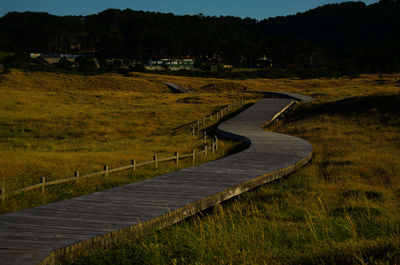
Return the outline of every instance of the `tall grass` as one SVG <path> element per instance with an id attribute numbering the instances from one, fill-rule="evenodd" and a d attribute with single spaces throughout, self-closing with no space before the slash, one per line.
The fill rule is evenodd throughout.
<path id="1" fill-rule="evenodd" d="M 344 111 L 342 101 L 327 102 L 323 101 L 298 106 L 284 119 L 269 129 L 305 138 L 312 143 L 315 154 L 312 163 L 287 178 L 264 186 L 180 223 L 151 235 L 133 240 L 127 240 L 114 248 L 106 250 L 100 249 L 90 256 L 81 258 L 76 264 L 400 264 L 400 151 L 399 145 L 400 125 L 398 103 L 400 99 L 398 93 L 389 95 L 363 96 L 346 100 L 353 105 Z M 384 115 L 391 119 L 381 119 Z"/>
<path id="2" fill-rule="evenodd" d="M 159 81 L 149 81 L 142 78 L 126 77 L 115 75 L 100 75 L 86 78 L 78 75 L 21 72 L 14 69 L 11 73 L 5 75 L 0 84 L 0 158 L 0 185 L 9 192 L 38 183 L 42 175 L 49 181 L 73 176 L 75 171 L 85 174 L 101 170 L 106 163 L 111 168 L 130 164 L 132 158 L 138 162 L 151 160 L 153 156 L 166 157 L 172 156 L 176 152 L 187 153 L 194 149 L 199 150 L 204 144 L 201 136 L 191 136 L 183 131 L 175 129 L 224 106 L 239 98 L 239 94 L 235 92 L 221 93 L 218 97 L 209 93 L 202 93 L 194 95 L 174 94 Z M 25 193 L 0 204 L 0 212 L 13 211 L 71 197 L 154 176 L 176 169 L 172 163 L 162 171 L 150 169 L 144 170 L 141 176 L 123 173 L 105 178 L 97 177 L 78 186 L 70 185 L 63 185 L 49 189 L 49 193 L 42 197 L 39 192 Z M 221 142 L 221 153 L 209 159 L 216 159 L 234 147 L 235 143 Z M 190 166 L 189 162 L 180 165 Z"/>
<path id="3" fill-rule="evenodd" d="M 305 138 L 313 144 L 315 155 L 312 163 L 287 178 L 262 187 L 154 234 L 135 240 L 128 240 L 111 249 L 98 251 L 89 257 L 83 257 L 77 264 L 400 264 L 400 258 L 400 199 L 399 175 L 400 161 L 398 97 L 400 75 L 385 75 L 382 79 L 375 75 L 363 75 L 358 78 L 318 79 L 303 80 L 293 79 L 260 79 L 236 81 L 136 74 L 126 77 L 115 75 L 103 75 L 92 77 L 13 71 L 0 79 L 0 185 L 12 190 L 38 181 L 38 176 L 54 179 L 72 175 L 76 169 L 83 173 L 97 170 L 107 163 L 112 167 L 129 163 L 130 159 L 147 160 L 157 151 L 159 156 L 186 151 L 201 145 L 201 139 L 172 130 L 236 99 L 239 91 L 252 90 L 293 91 L 315 96 L 319 101 L 298 107 L 270 129 Z M 25 208 L 154 176 L 176 168 L 171 164 L 156 170 L 150 169 L 134 175 L 128 172 L 104 178 L 89 180 L 85 183 L 56 187 L 42 198 L 38 192 L 9 201 L 3 212 Z M 196 92 L 191 95 L 170 94 L 166 87 L 162 85 L 164 81 L 176 82 Z M 388 96 L 367 96 L 378 93 L 392 93 Z M 359 107 L 351 109 L 343 108 L 351 103 Z M 225 150 L 231 149 L 234 143 L 227 143 Z"/>

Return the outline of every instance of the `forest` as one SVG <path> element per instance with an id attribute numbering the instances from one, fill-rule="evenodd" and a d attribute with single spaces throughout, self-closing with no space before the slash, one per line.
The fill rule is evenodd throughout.
<path id="1" fill-rule="evenodd" d="M 255 67 L 258 58 L 265 56 L 273 61 L 273 71 L 282 73 L 289 72 L 301 73 L 306 71 L 319 76 L 359 73 L 391 73 L 400 71 L 400 0 L 383 0 L 369 6 L 362 2 L 346 2 L 339 4 L 329 4 L 305 12 L 283 17 L 268 18 L 260 21 L 250 18 L 241 18 L 229 16 L 212 17 L 201 14 L 180 16 L 169 13 L 158 13 L 141 11 L 109 9 L 94 15 L 82 16 L 57 16 L 46 13 L 30 12 L 10 12 L 0 18 L 0 51 L 16 53 L 54 53 L 79 54 L 92 56 L 96 58 L 120 58 L 139 62 L 143 62 L 149 58 L 177 57 L 188 56 L 196 57 L 197 65 L 218 64 L 228 64 L 245 69 Z"/>

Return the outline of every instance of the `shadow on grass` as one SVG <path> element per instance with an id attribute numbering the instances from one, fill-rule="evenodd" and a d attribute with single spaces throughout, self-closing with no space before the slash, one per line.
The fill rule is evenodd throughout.
<path id="1" fill-rule="evenodd" d="M 348 98 L 332 102 L 313 103 L 294 109 L 289 117 L 287 117 L 286 122 L 290 122 L 297 121 L 316 116 L 329 114 L 330 115 L 337 115 L 350 117 L 351 116 L 368 116 L 376 118 L 378 122 L 385 124 L 390 123 L 391 125 L 400 126 L 400 107 L 399 109 L 400 101 L 400 94 L 376 94 L 365 96 Z"/>

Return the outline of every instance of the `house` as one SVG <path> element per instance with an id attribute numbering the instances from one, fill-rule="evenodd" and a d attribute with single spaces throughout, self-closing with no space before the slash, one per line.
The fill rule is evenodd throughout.
<path id="1" fill-rule="evenodd" d="M 194 67 L 195 57 L 191 57 L 187 56 L 189 57 L 171 58 L 164 58 L 160 59 L 158 58 L 154 58 L 150 59 L 147 61 L 145 66 L 147 70 L 164 70 L 168 68 L 168 69 L 173 70 L 192 70 Z"/>
<path id="2" fill-rule="evenodd" d="M 78 55 L 68 54 L 47 54 L 35 53 L 31 53 L 30 56 L 33 59 L 38 59 L 46 63 L 50 64 L 54 64 L 59 63 L 59 62 L 63 57 L 65 58 L 72 63 L 75 63 L 76 57 L 77 59 Z"/>
<path id="3" fill-rule="evenodd" d="M 272 66 L 273 68 L 272 59 L 267 58 L 264 54 L 263 57 L 257 59 L 256 62 L 256 67 L 259 68 L 272 68 Z"/>

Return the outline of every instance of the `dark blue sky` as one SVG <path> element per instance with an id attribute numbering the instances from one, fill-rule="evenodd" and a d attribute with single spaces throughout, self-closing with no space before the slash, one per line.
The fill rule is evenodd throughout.
<path id="1" fill-rule="evenodd" d="M 192 15 L 201 13 L 212 16 L 229 15 L 241 17 L 249 17 L 259 19 L 271 17 L 287 15 L 305 11 L 325 4 L 343 2 L 345 1 L 313 0 L 0 0 L 0 17 L 11 11 L 39 11 L 59 15 L 82 15 L 95 14 L 108 8 L 112 8 L 123 9 L 130 8 L 134 10 L 155 11 L 155 12 L 172 13 L 181 15 L 186 14 Z M 366 4 L 378 2 L 378 0 L 364 0 Z"/>

